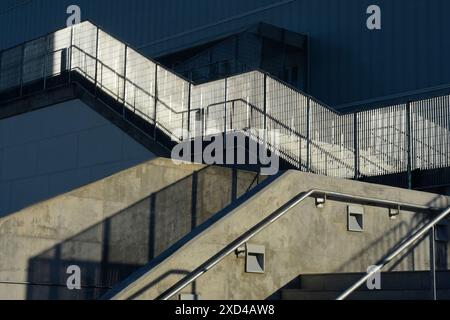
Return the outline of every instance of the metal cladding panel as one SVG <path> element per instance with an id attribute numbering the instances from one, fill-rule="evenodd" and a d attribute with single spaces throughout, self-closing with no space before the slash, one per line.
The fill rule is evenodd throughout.
<path id="1" fill-rule="evenodd" d="M 250 24 L 262 21 L 300 33 L 308 34 L 311 42 L 310 55 L 311 60 L 310 91 L 313 96 L 333 106 L 345 105 L 352 102 L 391 95 L 450 83 L 450 65 L 446 62 L 450 53 L 450 41 L 447 36 L 450 25 L 450 2 L 446 0 L 348 0 L 344 1 L 332 0 L 198 0 L 194 1 L 176 0 L 115 0 L 113 4 L 107 0 L 79 0 L 75 2 L 82 8 L 82 19 L 92 20 L 109 32 L 151 56 L 159 55 L 197 44 L 237 30 Z M 67 18 L 66 9 L 74 1 L 64 0 L 1 1 L 0 10 L 0 48 L 5 48 L 42 35 L 63 26 Z M 382 12 L 382 30 L 370 31 L 366 28 L 367 7 L 373 4 L 380 5 Z"/>

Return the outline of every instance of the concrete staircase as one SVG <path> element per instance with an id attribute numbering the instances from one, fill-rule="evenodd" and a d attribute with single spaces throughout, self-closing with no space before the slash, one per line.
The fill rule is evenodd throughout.
<path id="1" fill-rule="evenodd" d="M 425 300 L 432 299 L 431 283 L 430 272 L 424 271 L 418 272 L 385 272 L 381 274 L 381 290 L 369 290 L 366 286 L 362 286 L 348 299 L 352 300 Z M 281 300 L 334 300 L 349 287 L 362 277 L 364 273 L 339 273 L 335 274 L 320 274 L 302 275 L 292 283 L 289 289 L 282 289 L 281 294 Z M 450 272 L 447 271 L 437 272 L 437 298 L 440 300 L 450 300 Z"/>
<path id="2" fill-rule="evenodd" d="M 363 110 L 360 115 L 369 119 L 366 127 L 362 121 L 355 121 L 354 114 L 341 114 L 275 78 L 258 70 L 203 84 L 192 83 L 142 55 L 89 22 L 84 22 L 73 27 L 63 29 L 35 40 L 2 52 L 2 63 L 10 69 L 5 69 L 0 88 L 0 108 L 8 108 L 6 115 L 16 111 L 17 107 L 12 108 L 10 104 L 22 98 L 68 84 L 76 84 L 87 92 L 83 97 L 104 104 L 96 110 L 109 116 L 136 139 L 147 145 L 156 146 L 164 156 L 177 143 L 202 138 L 212 132 L 225 135 L 234 132 L 240 132 L 245 128 L 253 131 L 257 141 L 263 141 L 268 137 L 262 128 L 279 132 L 280 142 L 275 145 L 270 137 L 268 141 L 289 169 L 295 168 L 329 176 L 349 179 L 403 173 L 407 172 L 407 158 L 404 143 L 406 136 L 402 121 L 382 124 L 387 119 L 400 119 L 400 114 L 406 114 L 406 107 L 390 106 L 387 112 L 379 109 L 375 115 Z M 420 154 L 412 156 L 422 169 L 447 168 L 449 163 L 446 150 L 447 140 L 433 147 L 429 141 L 448 136 L 448 128 L 439 121 L 431 121 L 422 116 L 419 109 L 414 113 L 415 121 L 428 129 L 412 133 L 413 144 Z M 18 49 L 35 53 L 22 59 L 14 59 Z M 358 135 L 369 141 L 364 143 L 352 140 Z M 28 75 L 24 71 L 31 65 L 35 71 Z M 364 128 L 352 133 L 358 123 Z M 59 43 L 53 43 L 56 37 Z M 311 128 L 306 124 L 311 122 Z"/>
<path id="3" fill-rule="evenodd" d="M 117 285 L 102 298 L 117 300 L 150 300 L 163 298 L 171 290 L 189 277 L 197 275 L 200 270 L 208 270 L 192 282 L 168 298 L 183 299 L 182 295 L 195 294 L 202 300 L 318 299 L 334 299 L 358 279 L 362 274 L 338 275 L 328 275 L 333 281 L 319 280 L 334 270 L 363 270 L 370 262 L 379 260 L 395 245 L 406 239 L 427 218 L 422 212 L 403 214 L 396 219 L 391 219 L 385 207 L 365 206 L 365 232 L 351 232 L 347 230 L 348 202 L 333 201 L 330 197 L 323 208 L 317 208 L 314 198 L 308 199 L 254 236 L 247 240 L 247 244 L 265 248 L 264 273 L 247 272 L 247 259 L 230 250 L 213 268 L 208 264 L 228 250 L 230 244 L 234 243 L 264 221 L 271 218 L 273 213 L 299 193 L 313 189 L 325 189 L 390 200 L 399 199 L 430 204 L 436 202 L 435 195 L 327 177 L 290 170 L 235 206 L 229 208 L 213 223 L 191 235 L 160 260 L 151 262 Z M 411 299 L 415 298 L 428 299 L 432 296 L 429 287 L 429 276 L 426 272 L 422 274 L 413 272 L 394 282 L 383 278 L 384 288 L 402 294 L 401 290 L 409 290 L 396 298 Z M 395 270 L 429 270 L 429 242 L 424 240 L 417 243 L 413 250 L 396 262 Z M 450 274 L 445 273 L 445 278 L 439 278 L 439 283 L 449 283 Z M 439 292 L 439 298 L 449 297 L 450 290 Z M 298 278 L 299 274 L 320 274 L 314 277 Z M 409 275 L 415 276 L 419 274 L 419 280 L 409 280 Z M 396 299 L 392 296 L 384 295 L 384 299 Z M 412 284 L 404 289 L 403 282 Z M 292 287 L 292 279 L 297 279 L 296 283 Z M 390 287 L 392 282 L 399 285 Z M 420 291 L 420 295 L 413 291 Z"/>
<path id="4" fill-rule="evenodd" d="M 170 159 L 157 158 L 56 197 L 36 204 L 0 219 L 0 299 L 33 300 L 96 299 L 118 283 L 140 268 L 156 258 L 198 227 L 204 224 L 219 212 L 259 185 L 264 179 L 253 172 L 237 171 L 232 169 L 194 164 L 175 165 Z M 82 290 L 67 290 L 65 285 L 67 278 L 67 268 L 72 264 L 82 269 Z"/>

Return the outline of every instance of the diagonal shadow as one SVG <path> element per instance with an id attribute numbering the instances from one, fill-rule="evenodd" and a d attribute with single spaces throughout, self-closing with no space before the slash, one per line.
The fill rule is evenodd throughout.
<path id="1" fill-rule="evenodd" d="M 27 299 L 97 299 L 116 284 L 129 276 L 141 267 L 147 264 L 199 226 L 262 182 L 264 178 L 253 172 L 247 172 L 221 167 L 206 167 L 151 195 L 71 238 L 29 259 L 28 272 Z M 78 265 L 81 270 L 82 290 L 68 290 L 66 284 L 68 276 L 65 271 L 71 265 Z M 183 270 L 174 270 L 176 274 L 183 273 Z"/>

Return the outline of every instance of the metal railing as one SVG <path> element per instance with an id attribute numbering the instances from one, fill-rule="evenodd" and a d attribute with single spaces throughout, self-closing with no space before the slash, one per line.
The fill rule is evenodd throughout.
<path id="1" fill-rule="evenodd" d="M 265 229 L 288 213 L 295 207 L 310 197 L 316 196 L 325 197 L 331 200 L 354 202 L 387 207 L 400 210 L 421 211 L 419 212 L 430 211 L 435 211 L 439 209 L 426 206 L 388 200 L 352 195 L 344 193 L 321 190 L 311 190 L 297 195 L 281 207 L 229 244 L 223 249 L 184 278 L 159 296 L 158 299 L 163 300 L 169 300 L 212 268 L 218 264 L 224 259 Z M 450 208 L 443 212 L 440 216 L 433 221 L 434 225 L 446 217 L 450 211 Z M 396 251 L 403 252 L 406 247 L 403 246 Z M 415 240 L 418 237 L 414 236 Z"/>
<path id="2" fill-rule="evenodd" d="M 349 288 L 336 299 L 339 300 L 343 300 L 347 298 L 369 279 L 375 274 L 380 272 L 384 267 L 415 244 L 419 240 L 429 233 L 431 233 L 431 243 L 430 250 L 431 264 L 430 273 L 431 271 L 432 294 L 433 300 L 437 300 L 436 271 L 435 236 L 435 227 L 446 218 L 450 213 L 450 207 L 445 210 L 430 222 L 416 232 L 411 236 L 396 249 L 389 253 L 388 256 L 378 263 L 364 276 Z"/>
<path id="3" fill-rule="evenodd" d="M 249 72 L 199 85 L 194 84 L 139 53 L 128 45 L 116 39 L 88 21 L 55 32 L 0 53 L 0 92 L 18 88 L 19 96 L 24 95 L 23 88 L 41 80 L 45 89 L 47 79 L 68 72 L 77 72 L 97 88 L 122 104 L 123 108 L 140 115 L 147 121 L 159 128 L 176 142 L 203 137 L 209 133 L 242 131 L 247 134 L 255 134 L 258 141 L 263 141 L 285 160 L 300 170 L 341 178 L 357 178 L 400 173 L 407 173 L 411 187 L 411 171 L 450 167 L 450 96 L 443 96 L 349 114 L 341 114 L 310 96 L 260 70 Z M 277 131 L 278 141 L 273 140 L 268 131 Z"/>

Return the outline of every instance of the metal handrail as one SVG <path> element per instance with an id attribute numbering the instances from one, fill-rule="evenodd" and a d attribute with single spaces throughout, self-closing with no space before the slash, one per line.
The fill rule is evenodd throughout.
<path id="1" fill-rule="evenodd" d="M 247 104 L 251 109 L 264 115 L 273 122 L 287 130 L 289 130 L 300 139 L 308 140 L 308 138 L 302 135 L 295 130 L 291 128 L 272 116 L 266 113 L 262 109 L 247 101 L 241 98 L 225 100 L 220 102 L 212 103 L 204 107 L 189 109 L 191 110 L 177 111 L 172 108 L 163 101 L 153 94 L 150 93 L 107 65 L 94 56 L 86 52 L 77 46 L 72 44 L 72 47 L 79 51 L 79 52 L 96 61 L 96 63 L 106 68 L 118 77 L 131 85 L 150 97 L 154 98 L 166 108 L 166 109 L 175 114 L 189 114 L 196 111 L 207 110 L 213 107 L 226 105 L 233 102 L 241 102 Z M 322 153 L 325 154 L 348 169 L 352 169 L 351 167 L 339 158 L 330 153 L 318 144 L 311 140 L 310 139 L 309 143 Z M 359 156 L 378 168 L 382 168 L 381 166 L 363 156 Z M 287 156 L 289 156 L 281 150 L 277 150 Z M 109 91 L 106 87 L 101 89 Z M 116 94 L 111 92 L 114 96 L 118 97 Z M 171 133 L 169 129 L 165 130 Z M 351 149 L 345 148 L 349 150 L 351 153 Z M 296 160 L 300 163 L 300 159 Z M 313 171 L 312 167 L 310 171 Z M 158 121 L 159 126 L 161 125 Z"/>
<path id="2" fill-rule="evenodd" d="M 405 242 L 399 247 L 391 253 L 378 264 L 373 267 L 369 272 L 339 296 L 336 300 L 344 300 L 375 274 L 381 271 L 381 269 L 398 256 L 404 251 L 411 247 L 413 244 L 431 230 L 434 230 L 435 226 L 444 219 L 450 214 L 450 207 L 446 209 L 434 219 L 419 230 L 414 234 Z M 436 284 L 433 280 L 433 292 L 436 293 Z M 433 264 L 432 267 L 432 272 L 435 272 Z M 435 278 L 434 274 L 432 278 Z M 434 238 L 432 240 L 434 243 Z M 435 293 L 434 296 L 435 299 Z"/>
<path id="3" fill-rule="evenodd" d="M 323 196 L 329 199 L 334 199 L 339 201 L 346 200 L 350 202 L 355 202 L 369 204 L 413 211 L 434 211 L 439 209 L 431 207 L 409 203 L 393 201 L 361 196 L 357 196 L 344 193 L 321 190 L 316 188 L 305 193 L 298 194 L 277 210 L 233 241 L 211 258 L 192 272 L 161 295 L 156 299 L 164 300 L 168 300 L 204 274 L 244 244 L 257 235 L 266 228 L 289 212 L 292 209 L 301 203 L 306 199 L 313 196 Z M 450 212 L 450 208 L 447 210 Z"/>

